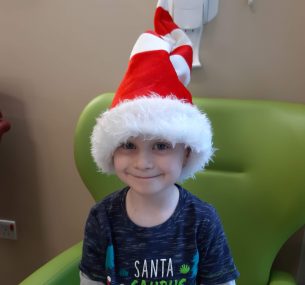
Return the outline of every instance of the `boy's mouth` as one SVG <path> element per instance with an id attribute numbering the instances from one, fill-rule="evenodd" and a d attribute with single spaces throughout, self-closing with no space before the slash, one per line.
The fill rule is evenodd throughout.
<path id="1" fill-rule="evenodd" d="M 137 175 L 129 174 L 138 179 L 145 179 L 143 180 L 148 179 L 146 180 L 156 178 L 160 176 L 161 176 L 161 174 L 153 175 L 143 176 L 141 175 Z"/>

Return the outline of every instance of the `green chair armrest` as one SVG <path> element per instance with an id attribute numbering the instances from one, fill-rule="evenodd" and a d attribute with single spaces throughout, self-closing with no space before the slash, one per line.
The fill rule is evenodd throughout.
<path id="1" fill-rule="evenodd" d="M 82 248 L 82 242 L 77 244 L 66 250 L 41 267 L 18 285 L 58 285 L 67 284 L 72 285 L 80 283 L 78 265 L 80 261 Z"/>
<path id="2" fill-rule="evenodd" d="M 271 272 L 271 275 L 269 285 L 297 285 L 296 281 L 295 280 L 292 276 L 292 275 L 286 272 L 274 270 L 274 271 Z"/>

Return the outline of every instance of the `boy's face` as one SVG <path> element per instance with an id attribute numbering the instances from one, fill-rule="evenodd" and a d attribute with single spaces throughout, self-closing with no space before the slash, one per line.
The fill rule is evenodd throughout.
<path id="1" fill-rule="evenodd" d="M 162 140 L 155 139 L 151 140 L 145 140 L 141 137 L 139 137 L 130 139 L 115 150 L 113 158 L 116 175 L 133 190 L 138 192 L 139 194 L 148 195 L 160 193 L 162 191 L 171 189 L 180 177 L 182 169 L 186 162 L 189 151 L 186 149 L 184 144 L 176 144 L 174 148 L 169 142 Z"/>

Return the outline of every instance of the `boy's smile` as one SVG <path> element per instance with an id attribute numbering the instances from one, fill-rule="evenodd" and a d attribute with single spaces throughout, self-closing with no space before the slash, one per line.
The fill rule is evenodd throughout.
<path id="1" fill-rule="evenodd" d="M 114 165 L 117 176 L 125 183 L 129 186 L 132 191 L 136 191 L 138 194 L 147 195 L 160 194 L 172 190 L 180 175 L 187 158 L 188 152 L 184 144 L 177 144 L 174 146 L 170 143 L 166 141 L 157 139 L 147 140 L 141 137 L 132 138 L 118 147 L 114 153 Z"/>

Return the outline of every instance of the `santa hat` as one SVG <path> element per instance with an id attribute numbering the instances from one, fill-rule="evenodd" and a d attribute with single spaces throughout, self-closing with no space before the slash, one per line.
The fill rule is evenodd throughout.
<path id="1" fill-rule="evenodd" d="M 139 37 L 132 51 L 127 71 L 116 93 L 109 109 L 98 118 L 91 137 L 92 148 L 91 153 L 99 169 L 105 173 L 114 173 L 113 154 L 116 148 L 131 137 L 143 136 L 148 139 L 153 138 L 164 139 L 174 144 L 183 143 L 192 150 L 182 171 L 180 182 L 194 175 L 198 171 L 203 169 L 210 159 L 213 153 L 211 124 L 208 119 L 192 102 L 192 96 L 185 86 L 189 83 L 192 63 L 192 50 L 191 43 L 186 35 L 173 21 L 169 13 L 167 0 L 159 0 L 154 18 L 155 30 L 144 33 Z"/>

